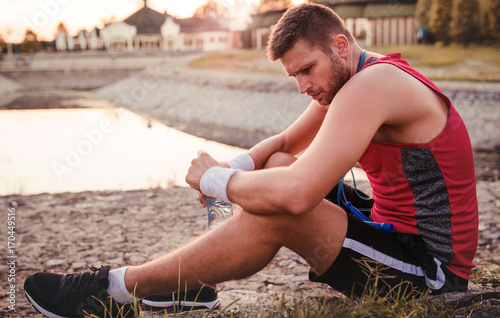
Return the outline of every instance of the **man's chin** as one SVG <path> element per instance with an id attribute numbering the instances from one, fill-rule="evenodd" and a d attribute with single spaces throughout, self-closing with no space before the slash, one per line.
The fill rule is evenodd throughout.
<path id="1" fill-rule="evenodd" d="M 317 103 L 322 106 L 329 106 L 331 104 L 331 100 L 330 100 L 326 98 L 320 98 L 316 100 Z"/>

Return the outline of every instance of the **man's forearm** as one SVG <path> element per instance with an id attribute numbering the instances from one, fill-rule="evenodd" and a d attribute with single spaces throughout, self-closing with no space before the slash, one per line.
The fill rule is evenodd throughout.
<path id="1" fill-rule="evenodd" d="M 280 213 L 288 213 L 283 195 L 286 191 L 286 182 L 282 184 L 285 166 L 281 168 L 267 169 L 250 172 L 240 172 L 233 175 L 226 189 L 231 201 L 237 204 L 246 211 L 255 214 L 260 214 L 264 215 Z"/>
<path id="2" fill-rule="evenodd" d="M 275 135 L 264 140 L 260 142 L 250 149 L 248 153 L 254 161 L 256 171 L 257 170 L 262 169 L 269 158 L 272 154 L 278 152 L 283 151 L 283 143 L 281 135 Z"/>

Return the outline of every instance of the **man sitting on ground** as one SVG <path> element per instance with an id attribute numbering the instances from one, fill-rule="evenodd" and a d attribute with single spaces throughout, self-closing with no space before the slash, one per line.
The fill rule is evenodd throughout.
<path id="1" fill-rule="evenodd" d="M 160 258 L 138 266 L 122 267 L 110 271 L 108 267 L 80 275 L 33 274 L 25 281 L 26 294 L 35 307 L 50 317 L 81 316 L 84 310 L 99 314 L 94 298 L 105 299 L 113 294 L 113 300 L 121 304 L 131 302 L 130 292 L 138 298 L 173 292 L 178 288 L 179 263 L 182 259 L 181 286 L 189 289 L 247 277 L 263 269 L 283 246 L 293 250 L 310 265 L 310 280 L 325 283 L 350 296 L 360 296 L 368 287 L 383 296 L 398 286 L 411 287 L 415 291 L 431 290 L 435 294 L 466 290 L 477 245 L 478 212 L 472 151 L 465 125 L 448 98 L 431 82 L 400 59 L 400 54 L 382 55 L 362 50 L 338 16 L 328 7 L 310 3 L 289 9 L 280 20 L 272 34 L 268 46 L 268 59 L 280 61 L 287 75 L 295 78 L 301 93 L 311 96 L 312 101 L 302 115 L 284 132 L 261 142 L 229 164 L 218 162 L 202 150 L 193 161 L 185 179 L 190 186 L 204 194 L 232 202 L 238 206 L 233 217 L 218 227 Z M 373 191 L 373 201 L 358 199 L 355 190 L 338 183 L 358 161 L 367 174 Z M 346 202 L 368 209 L 367 217 L 375 222 L 393 224 L 394 233 L 385 232 L 364 222 L 343 209 Z M 366 274 L 368 266 L 376 267 L 382 280 L 375 284 L 372 277 Z M 353 210 L 348 203 L 346 210 Z"/>

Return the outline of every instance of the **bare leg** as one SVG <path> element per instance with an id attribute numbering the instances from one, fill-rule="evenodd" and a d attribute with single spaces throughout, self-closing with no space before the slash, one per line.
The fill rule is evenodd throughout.
<path id="1" fill-rule="evenodd" d="M 220 226 L 199 237 L 186 245 L 158 259 L 140 266 L 128 268 L 125 278 L 127 288 L 131 291 L 135 289 L 138 298 L 153 294 L 173 292 L 178 289 L 179 267 L 180 271 L 181 289 L 187 281 L 188 290 L 206 284 L 211 285 L 233 279 L 239 279 L 250 276 L 264 268 L 273 258 L 279 249 L 284 246 L 294 251 L 306 260 L 313 270 L 320 274 L 327 270 L 339 253 L 347 230 L 347 218 L 344 211 L 330 202 L 325 200 L 310 212 L 300 215 L 283 214 L 270 216 L 254 215 L 238 209 L 233 217 Z M 277 161 L 283 163 L 284 157 Z M 268 166 L 274 164 L 269 160 Z"/>

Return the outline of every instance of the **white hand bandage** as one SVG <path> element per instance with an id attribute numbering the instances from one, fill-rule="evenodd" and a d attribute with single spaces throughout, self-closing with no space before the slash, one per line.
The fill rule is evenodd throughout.
<path id="1" fill-rule="evenodd" d="M 230 202 L 227 196 L 227 185 L 231 177 L 237 172 L 242 171 L 241 169 L 237 169 L 223 168 L 218 166 L 214 166 L 207 170 L 202 177 L 200 183 L 200 189 L 203 194 L 207 196 L 214 197 L 222 200 L 226 202 Z"/>
<path id="2" fill-rule="evenodd" d="M 255 170 L 255 164 L 251 156 L 246 153 L 243 153 L 228 162 L 231 168 L 236 169 L 240 169 L 244 171 L 251 171 Z"/>

